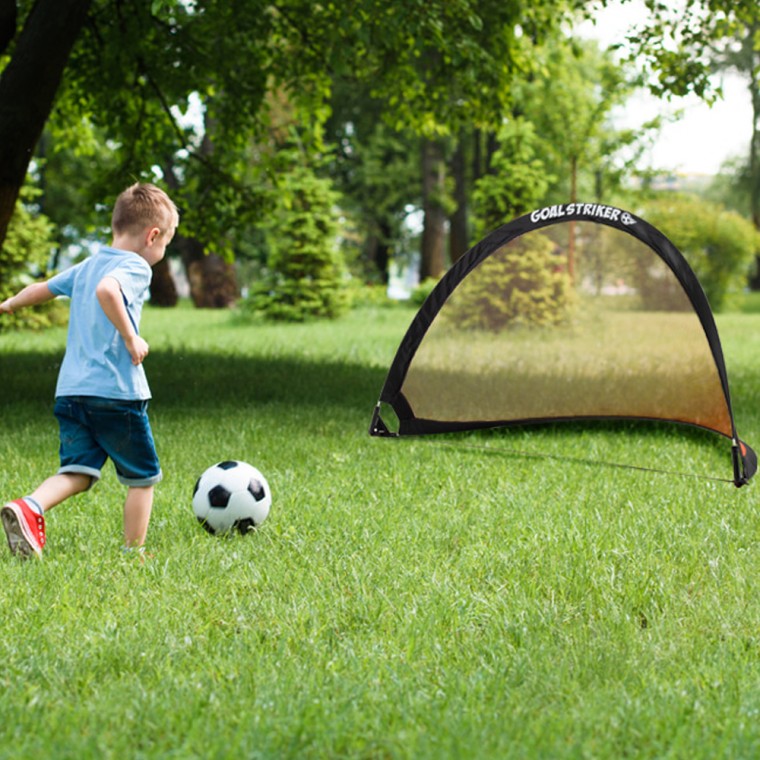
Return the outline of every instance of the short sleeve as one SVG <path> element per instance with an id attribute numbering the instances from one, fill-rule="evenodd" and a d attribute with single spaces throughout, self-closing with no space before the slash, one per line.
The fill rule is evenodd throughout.
<path id="1" fill-rule="evenodd" d="M 56 296 L 66 296 L 71 297 L 77 272 L 80 265 L 77 265 L 55 275 L 48 280 L 47 284 L 51 292 Z"/>
<path id="2" fill-rule="evenodd" d="M 138 255 L 127 257 L 106 275 L 117 280 L 128 304 L 132 303 L 139 299 L 150 285 L 152 275 L 152 271 L 149 264 Z"/>

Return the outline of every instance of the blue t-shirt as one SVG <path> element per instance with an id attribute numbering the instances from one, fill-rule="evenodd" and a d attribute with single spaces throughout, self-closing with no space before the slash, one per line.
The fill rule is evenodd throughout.
<path id="1" fill-rule="evenodd" d="M 136 253 L 103 246 L 96 254 L 77 265 L 52 277 L 47 283 L 52 293 L 71 297 L 67 345 L 56 388 L 56 396 L 93 396 L 125 400 L 143 400 L 152 397 L 142 364 L 134 366 L 123 339 L 105 314 L 96 296 L 96 287 L 103 277 L 108 276 L 118 280 L 132 324 L 138 329 L 143 304 L 148 292 L 152 274 L 151 266 Z"/>

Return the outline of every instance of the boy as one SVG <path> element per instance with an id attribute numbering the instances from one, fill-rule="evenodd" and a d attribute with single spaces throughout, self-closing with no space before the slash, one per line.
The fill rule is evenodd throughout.
<path id="1" fill-rule="evenodd" d="M 112 216 L 112 245 L 102 247 L 94 256 L 44 282 L 31 284 L 0 304 L 0 314 L 65 295 L 72 298 L 66 350 L 58 377 L 54 412 L 60 427 L 60 469 L 25 497 L 3 505 L 0 514 L 11 552 L 23 558 L 41 555 L 45 540 L 44 513 L 74 494 L 87 490 L 99 477 L 107 457 L 113 460 L 119 481 L 128 487 L 123 513 L 125 550 L 143 549 L 153 502 L 153 488 L 162 476 L 147 415 L 148 400 L 151 396 L 142 364 L 150 348 L 138 331 L 141 311 L 152 277 L 151 267 L 162 259 L 178 225 L 178 210 L 166 194 L 154 185 L 137 183 L 126 189 L 116 200 Z"/>

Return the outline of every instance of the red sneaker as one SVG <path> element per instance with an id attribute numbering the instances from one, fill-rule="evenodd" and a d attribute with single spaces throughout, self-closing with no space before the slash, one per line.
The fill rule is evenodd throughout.
<path id="1" fill-rule="evenodd" d="M 35 555 L 40 558 L 46 541 L 45 532 L 45 522 L 43 516 L 28 506 L 24 499 L 19 499 L 15 501 L 5 504 L 0 511 L 0 517 L 7 536 L 8 542 L 11 552 L 25 558 Z"/>

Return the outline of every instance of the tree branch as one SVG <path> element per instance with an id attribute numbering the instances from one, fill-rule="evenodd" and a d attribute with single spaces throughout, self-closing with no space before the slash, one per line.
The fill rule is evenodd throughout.
<path id="1" fill-rule="evenodd" d="M 149 84 L 159 102 L 182 149 L 186 151 L 189 157 L 202 165 L 225 184 L 234 188 L 247 203 L 256 206 L 260 204 L 260 199 L 250 188 L 221 167 L 207 154 L 211 151 L 200 152 L 188 142 L 186 134 L 178 123 L 164 94 L 160 87 L 146 67 L 142 67 L 141 72 Z"/>

